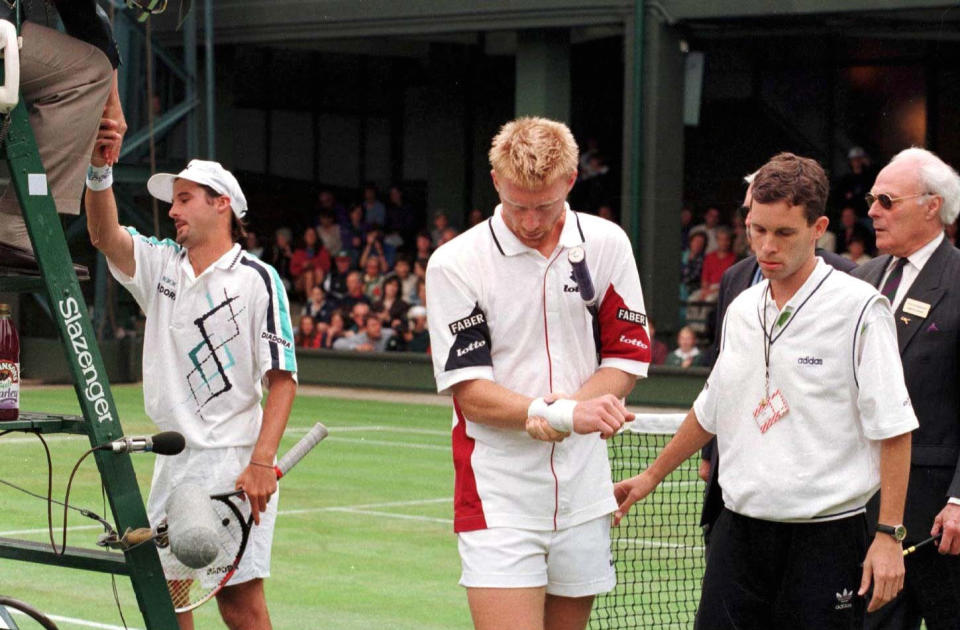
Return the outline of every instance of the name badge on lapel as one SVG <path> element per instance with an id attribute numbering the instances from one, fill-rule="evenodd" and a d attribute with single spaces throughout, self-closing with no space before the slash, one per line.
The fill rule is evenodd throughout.
<path id="1" fill-rule="evenodd" d="M 903 312 L 922 318 L 926 318 L 930 310 L 930 304 L 909 298 L 905 300 L 905 301 L 902 307 Z"/>

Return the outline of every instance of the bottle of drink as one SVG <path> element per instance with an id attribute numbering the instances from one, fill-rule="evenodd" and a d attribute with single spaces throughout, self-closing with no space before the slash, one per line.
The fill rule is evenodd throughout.
<path id="1" fill-rule="evenodd" d="M 19 411 L 20 365 L 20 351 L 19 338 L 11 317 L 11 311 L 9 305 L 0 303 L 0 421 L 12 421 L 18 419 Z"/>

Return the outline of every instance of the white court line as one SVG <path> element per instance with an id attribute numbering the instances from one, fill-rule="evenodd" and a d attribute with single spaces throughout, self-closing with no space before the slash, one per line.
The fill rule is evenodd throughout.
<path id="1" fill-rule="evenodd" d="M 349 432 L 377 431 L 429 435 L 433 435 L 447 437 L 451 436 L 451 431 L 390 426 L 386 425 L 356 425 L 354 426 L 327 426 L 328 430 L 332 433 Z M 285 432 L 292 434 L 305 434 L 313 427 L 288 427 Z"/>
<path id="2" fill-rule="evenodd" d="M 40 528 L 38 529 L 12 530 L 0 532 L 0 537 L 6 537 L 18 535 L 22 535 L 42 533 L 46 533 L 50 530 L 47 528 Z M 85 525 L 81 526 L 72 526 L 67 528 L 67 531 L 75 531 L 95 529 L 103 529 L 103 525 Z M 55 535 L 62 532 L 64 528 L 54 525 L 53 530 Z"/>
<path id="3" fill-rule="evenodd" d="M 329 438 L 338 442 L 344 442 L 380 446 L 391 446 L 411 448 L 449 452 L 451 447 L 448 445 L 439 445 L 390 441 L 365 439 L 361 438 L 347 438 L 332 436 Z"/>
<path id="4" fill-rule="evenodd" d="M 441 498 L 377 503 L 349 506 L 331 506 L 315 508 L 307 508 L 287 510 L 280 510 L 277 515 L 292 515 L 307 514 L 328 511 L 335 511 L 356 510 L 376 508 L 411 506 L 450 502 L 454 501 L 452 497 L 443 497 Z"/>
<path id="5" fill-rule="evenodd" d="M 447 519 L 414 515 L 409 515 L 378 511 L 347 508 L 333 508 L 329 511 L 334 511 L 355 514 L 367 515 L 385 517 L 406 520 L 412 520 L 432 522 L 447 524 L 453 524 L 453 519 Z"/>
<path id="6" fill-rule="evenodd" d="M 373 508 L 396 507 L 422 505 L 454 501 L 452 497 L 440 497 L 440 498 L 372 503 L 346 506 L 334 506 L 286 510 L 279 510 L 278 515 L 290 515 L 305 514 L 329 511 L 337 511 L 367 509 Z M 0 532 L 0 537 L 6 537 L 16 535 L 43 534 L 48 532 L 47 528 L 29 529 Z M 96 529 L 102 529 L 100 525 L 84 525 L 67 527 L 67 531 L 74 531 Z M 55 534 L 63 529 L 54 527 Z"/>
<path id="7" fill-rule="evenodd" d="M 45 613 L 53 622 L 64 623 L 77 626 L 100 629 L 101 630 L 125 630 L 124 627 L 96 622 L 80 619 Z M 11 612 L 17 615 L 26 617 L 26 614 L 18 610 L 8 609 Z M 140 630 L 137 628 L 127 626 L 126 630 Z"/>
<path id="8" fill-rule="evenodd" d="M 27 437 L 12 437 L 6 436 L 0 437 L 0 446 L 7 444 L 17 444 L 30 442 L 33 443 L 39 443 L 39 439 L 32 435 Z M 78 434 L 62 434 L 56 435 L 44 434 L 44 439 L 48 442 L 64 441 L 82 439 L 88 439 L 86 435 Z M 0 425 L 0 430 L 2 430 L 2 425 Z"/>

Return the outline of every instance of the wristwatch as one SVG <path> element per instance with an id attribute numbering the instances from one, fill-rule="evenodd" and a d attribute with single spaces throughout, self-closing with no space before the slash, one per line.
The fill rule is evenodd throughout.
<path id="1" fill-rule="evenodd" d="M 903 524 L 892 526 L 878 523 L 877 528 L 877 532 L 887 534 L 894 538 L 895 541 L 902 542 L 905 538 L 907 534 L 907 531 Z"/>

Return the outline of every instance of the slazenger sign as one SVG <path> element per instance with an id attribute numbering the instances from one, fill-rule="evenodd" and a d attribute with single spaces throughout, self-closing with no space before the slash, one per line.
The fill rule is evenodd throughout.
<path id="1" fill-rule="evenodd" d="M 87 400 L 92 403 L 97 414 L 97 422 L 113 421 L 114 419 L 105 396 L 105 390 L 93 361 L 93 357 L 88 348 L 88 342 L 83 333 L 83 329 L 80 322 L 81 314 L 77 300 L 73 296 L 58 302 L 59 312 L 63 320 L 75 359 L 82 369 L 83 379 L 83 391 Z"/>

